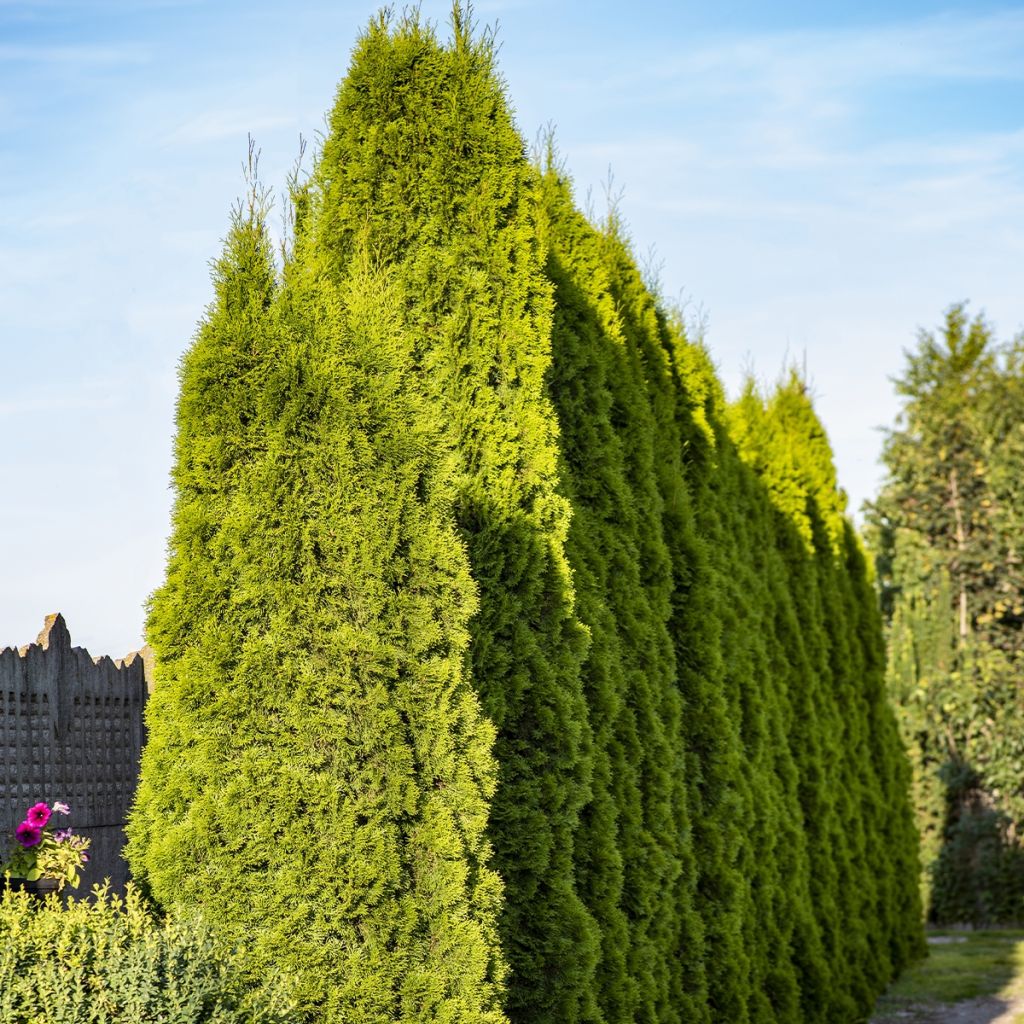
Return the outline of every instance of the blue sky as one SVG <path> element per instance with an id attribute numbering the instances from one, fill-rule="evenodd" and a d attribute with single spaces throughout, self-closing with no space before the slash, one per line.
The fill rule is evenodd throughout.
<path id="1" fill-rule="evenodd" d="M 789 359 L 806 366 L 854 511 L 877 485 L 880 432 L 896 412 L 890 382 L 919 326 L 934 326 L 950 302 L 969 298 L 1006 338 L 1024 328 L 1024 5 L 909 2 L 676 4 L 492 0 L 475 5 L 480 23 L 499 23 L 502 68 L 521 128 L 528 139 L 550 121 L 580 196 L 603 209 L 609 169 L 639 255 L 659 266 L 663 292 L 706 318 L 708 346 L 733 392 L 747 370 L 771 380 Z M 296 158 L 299 134 L 315 138 L 372 4 L 97 0 L 0 0 L 0 468 L 0 645 L 27 643 L 48 611 L 63 610 L 75 640 L 97 653 L 122 654 L 141 643 L 144 599 L 160 580 L 164 561 L 176 364 L 210 296 L 208 261 L 216 256 L 241 179 L 248 132 L 262 148 L 262 178 L 279 186 Z M 444 24 L 449 4 L 425 2 L 423 13 Z"/>

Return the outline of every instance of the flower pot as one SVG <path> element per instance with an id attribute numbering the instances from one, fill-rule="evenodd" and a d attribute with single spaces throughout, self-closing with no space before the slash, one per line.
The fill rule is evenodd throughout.
<path id="1" fill-rule="evenodd" d="M 59 883 L 58 879 L 48 878 L 42 878 L 32 881 L 21 878 L 10 878 L 10 889 L 25 891 L 43 900 L 48 894 L 57 892 Z"/>

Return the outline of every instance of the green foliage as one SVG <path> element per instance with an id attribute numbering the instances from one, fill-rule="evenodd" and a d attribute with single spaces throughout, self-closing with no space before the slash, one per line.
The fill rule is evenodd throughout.
<path id="1" fill-rule="evenodd" d="M 766 400 L 757 394 L 753 382 L 749 380 L 742 396 L 730 412 L 733 434 L 741 456 L 757 473 L 768 489 L 773 503 L 794 524 L 808 548 L 814 550 L 815 516 L 820 522 L 836 555 L 841 548 L 845 522 L 846 496 L 838 487 L 831 448 L 824 430 L 814 411 L 803 382 L 794 369 Z"/>
<path id="2" fill-rule="evenodd" d="M 238 211 L 215 277 L 216 298 L 182 366 L 175 471 L 176 504 L 167 579 L 153 599 L 148 631 L 159 662 L 139 791 L 129 830 L 132 867 L 163 905 L 207 908 L 219 933 L 244 950 L 252 977 L 278 966 L 293 979 L 304 1012 L 312 1021 L 564 1024 L 774 1024 L 855 1019 L 921 944 L 903 755 L 884 703 L 880 622 L 820 425 L 798 380 L 765 401 L 750 393 L 730 412 L 708 358 L 646 288 L 614 215 L 602 230 L 586 222 L 556 168 L 534 169 L 510 117 L 488 37 L 476 40 L 458 7 L 447 45 L 413 15 L 375 20 L 357 45 L 310 180 L 293 188 L 296 234 L 280 276 L 272 263 L 259 190 Z"/>
<path id="3" fill-rule="evenodd" d="M 292 1020 L 291 1006 L 280 987 L 268 984 L 255 989 L 242 975 L 234 957 L 223 949 L 201 922 L 191 919 L 159 920 L 130 886 L 124 900 L 99 889 L 90 901 L 69 900 L 65 906 L 53 895 L 43 903 L 25 893 L 6 891 L 0 897 L 0 1018 L 7 1024 L 135 1024 L 142 1021 L 159 1021 L 170 1024 L 279 1024 Z"/>
<path id="4" fill-rule="evenodd" d="M 1024 920 L 1024 850 L 1013 840 L 1008 817 L 992 806 L 991 798 L 982 788 L 978 774 L 965 765 L 948 762 L 938 773 L 945 790 L 946 810 L 941 848 L 931 868 L 933 882 L 931 913 L 936 921 L 969 923 L 979 927 L 991 922 Z"/>
<path id="5" fill-rule="evenodd" d="M 548 212 L 549 274 L 556 285 L 552 392 L 560 418 L 566 488 L 574 508 L 569 550 L 582 614 L 594 638 L 584 670 L 595 743 L 594 802 L 584 815 L 585 842 L 578 842 L 581 891 L 610 941 L 598 970 L 606 1020 L 833 1021 L 865 1014 L 894 973 L 923 951 L 915 878 L 918 867 L 904 756 L 884 691 L 881 625 L 863 556 L 846 519 L 827 440 L 801 382 L 793 376 L 766 400 L 750 391 L 734 409 L 727 408 L 706 355 L 657 305 L 636 271 L 614 214 L 604 232 L 593 229 L 575 210 L 558 169 L 550 165 L 543 179 Z M 674 904 L 654 928 L 631 893 L 631 873 L 644 864 L 633 893 L 674 860 Z M 646 949 L 666 965 L 673 1002 L 651 1002 L 660 989 L 653 976 L 637 986 Z M 679 768 L 667 786 L 645 760 L 648 750 Z M 660 709 L 635 742 L 633 724 L 652 704 Z M 644 687 L 630 683 L 633 658 L 643 664 Z M 674 807 L 675 841 L 664 816 L 645 810 Z M 603 763 L 615 784 L 602 791 Z"/>
<path id="6" fill-rule="evenodd" d="M 496 1022 L 502 965 L 493 933 L 502 886 L 491 868 L 484 829 L 495 782 L 491 729 L 466 679 L 467 623 L 477 604 L 464 549 L 451 517 L 450 458 L 414 385 L 412 338 L 401 327 L 402 295 L 398 282 L 355 257 L 347 280 L 335 286 L 312 265 L 293 267 L 279 294 L 271 292 L 264 231 L 258 217 L 236 221 L 217 279 L 218 298 L 183 365 L 175 477 L 177 498 L 167 581 L 154 597 L 148 628 L 159 666 L 128 852 L 134 870 L 164 905 L 207 908 L 217 929 L 244 948 L 253 975 L 276 966 L 295 979 L 300 1004 L 314 1016 L 349 1021 L 451 1019 Z"/>
<path id="7" fill-rule="evenodd" d="M 453 42 L 445 47 L 414 18 L 373 24 L 360 43 L 331 115 L 329 136 L 307 192 L 311 211 L 298 251 L 316 250 L 331 275 L 342 273 L 355 247 L 363 243 L 388 267 L 408 298 L 401 318 L 415 348 L 419 385 L 430 404 L 432 420 L 457 457 L 453 490 L 448 495 L 479 591 L 479 609 L 470 624 L 472 678 L 485 712 L 497 729 L 498 786 L 491 803 L 489 836 L 507 894 L 500 931 L 511 968 L 507 1006 L 513 1020 L 566 1024 L 591 1017 L 599 931 L 574 889 L 573 838 L 591 783 L 590 736 L 580 671 L 587 636 L 576 615 L 571 575 L 564 551 L 570 506 L 558 491 L 557 422 L 544 388 L 550 361 L 551 287 L 544 277 L 533 172 L 507 107 L 489 38 L 473 40 L 463 14 L 455 9 Z"/>
<path id="8" fill-rule="evenodd" d="M 910 880 L 917 871 L 916 838 L 907 804 L 907 775 L 895 724 L 885 702 L 881 634 L 864 560 L 843 511 L 846 499 L 836 487 L 830 448 L 801 381 L 793 374 L 765 399 L 749 388 L 728 416 L 741 460 L 756 473 L 759 495 L 745 507 L 770 506 L 769 530 L 748 512 L 745 523 L 736 523 L 734 549 L 754 530 L 754 546 L 741 561 L 756 568 L 756 579 L 743 580 L 744 564 L 733 567 L 747 595 L 766 583 L 771 597 L 756 602 L 772 612 L 751 652 L 767 659 L 772 671 L 760 686 L 767 722 L 776 721 L 775 745 L 789 748 L 789 758 L 777 751 L 774 768 L 780 790 L 783 835 L 795 812 L 803 827 L 777 848 L 786 855 L 779 878 L 791 901 L 790 918 L 803 1020 L 849 1019 L 865 1012 L 894 972 L 921 952 L 920 909 Z"/>
<path id="9" fill-rule="evenodd" d="M 914 767 L 914 797 L 922 838 L 931 916 L 938 921 L 964 920 L 993 922 L 1021 920 L 1016 896 L 1005 901 L 964 895 L 989 890 L 991 876 L 1004 874 L 1013 859 L 1004 848 L 1024 823 L 1024 720 L 1017 682 L 1024 653 L 1024 584 L 1018 551 L 1024 512 L 1019 483 L 1024 457 L 1022 421 L 1021 344 L 999 345 L 981 316 L 969 321 L 963 304 L 949 308 L 940 336 L 923 331 L 896 388 L 905 401 L 897 427 L 888 434 L 884 455 L 888 476 L 870 515 L 884 607 L 889 625 L 889 684 Z M 978 818 L 978 790 L 993 813 Z M 977 785 L 949 787 L 966 772 Z M 956 878 L 959 871 L 978 873 L 977 879 Z M 982 906 L 997 916 L 978 918 Z"/>
<path id="10" fill-rule="evenodd" d="M 665 508 L 656 470 L 658 442 L 654 412 L 644 377 L 642 326 L 615 292 L 624 255 L 619 240 L 597 233 L 573 207 L 569 189 L 551 166 L 543 176 L 549 248 L 548 273 L 555 286 L 551 392 L 559 415 L 564 484 L 574 508 L 568 548 L 579 598 L 580 616 L 590 629 L 593 642 L 583 670 L 594 743 L 593 795 L 577 840 L 577 881 L 604 939 L 598 974 L 599 1001 L 606 1021 L 702 1020 L 706 1012 L 702 926 L 695 908 L 696 869 L 689 835 L 682 697 L 676 684 L 675 652 L 671 632 L 673 581 L 671 555 L 663 533 Z"/>

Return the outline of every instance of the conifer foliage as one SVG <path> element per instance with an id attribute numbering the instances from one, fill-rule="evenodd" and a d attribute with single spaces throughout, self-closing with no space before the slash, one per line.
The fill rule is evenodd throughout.
<path id="1" fill-rule="evenodd" d="M 436 1019 L 501 1020 L 496 989 L 503 969 L 493 934 L 502 886 L 488 863 L 485 827 L 496 775 L 492 754 L 493 731 L 467 681 L 468 624 L 477 602 L 464 547 L 450 519 L 449 460 L 410 381 L 412 350 L 400 324 L 401 290 L 388 276 L 356 258 L 347 281 L 335 286 L 310 266 L 294 266 L 275 301 L 267 305 L 264 231 L 256 218 L 235 224 L 218 274 L 218 299 L 182 369 L 175 520 L 168 579 L 154 599 L 148 626 L 161 664 L 128 853 L 159 900 L 216 908 L 217 925 L 249 948 L 254 970 L 277 968 L 297 981 L 299 1002 L 330 1020 Z"/>
<path id="2" fill-rule="evenodd" d="M 1024 823 L 1024 721 L 1018 685 L 1024 661 L 1024 578 L 1019 551 L 1024 512 L 1020 483 L 1024 457 L 1023 339 L 1001 345 L 981 315 L 970 319 L 963 303 L 948 308 L 940 333 L 922 332 L 896 388 L 904 401 L 900 421 L 888 435 L 884 456 L 889 475 L 871 512 L 884 604 L 889 621 L 890 686 L 914 765 L 914 797 L 922 834 L 930 917 L 939 922 L 1004 923 L 1024 921 L 1024 853 L 1017 838 Z"/>
<path id="3" fill-rule="evenodd" d="M 856 1019 L 920 944 L 914 845 L 901 749 L 882 693 L 881 633 L 864 564 L 844 514 L 827 443 L 798 380 L 766 399 L 752 391 L 730 410 L 705 354 L 644 284 L 615 216 L 598 228 L 579 213 L 558 167 L 531 165 L 507 107 L 489 36 L 477 37 L 458 7 L 449 43 L 412 15 L 374 20 L 357 45 L 310 180 L 294 188 L 295 236 L 283 267 L 274 267 L 259 190 L 237 213 L 215 273 L 215 299 L 182 366 L 174 476 L 176 499 L 167 578 L 152 600 L 148 632 L 159 666 L 128 853 L 134 870 L 161 903 L 201 908 L 258 973 L 281 969 L 311 1021 L 479 1024 L 759 1024 Z"/>
<path id="4" fill-rule="evenodd" d="M 401 283 L 409 299 L 403 318 L 421 362 L 420 386 L 458 461 L 453 511 L 479 589 L 479 610 L 472 622 L 471 669 L 485 711 L 497 729 L 498 787 L 491 806 L 491 843 L 508 893 L 502 920 L 503 944 L 513 970 L 508 1007 L 521 1020 L 570 1024 L 588 1015 L 599 934 L 573 883 L 573 838 L 590 783 L 589 729 L 579 668 L 587 637 L 575 614 L 570 570 L 563 551 L 570 509 L 557 490 L 557 422 L 544 388 L 550 357 L 551 290 L 543 272 L 532 171 L 504 100 L 489 39 L 474 41 L 457 10 L 452 45 L 443 48 L 431 32 L 408 20 L 393 34 L 383 22 L 374 25 L 357 48 L 352 71 L 339 90 L 328 140 L 309 190 L 318 221 L 310 226 L 310 241 L 324 252 L 335 273 L 341 272 L 361 236 Z"/>

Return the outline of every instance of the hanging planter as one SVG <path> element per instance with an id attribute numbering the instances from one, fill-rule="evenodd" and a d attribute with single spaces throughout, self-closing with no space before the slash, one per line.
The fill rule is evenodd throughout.
<path id="1" fill-rule="evenodd" d="M 29 808 L 25 820 L 15 828 L 15 851 L 2 867 L 10 887 L 34 893 L 41 898 L 51 892 L 61 892 L 68 883 L 75 889 L 79 885 L 81 868 L 89 859 L 89 839 L 76 834 L 69 828 L 51 831 L 50 819 L 53 813 L 67 815 L 71 811 L 63 802 L 57 801 L 51 806 L 41 802 Z"/>

